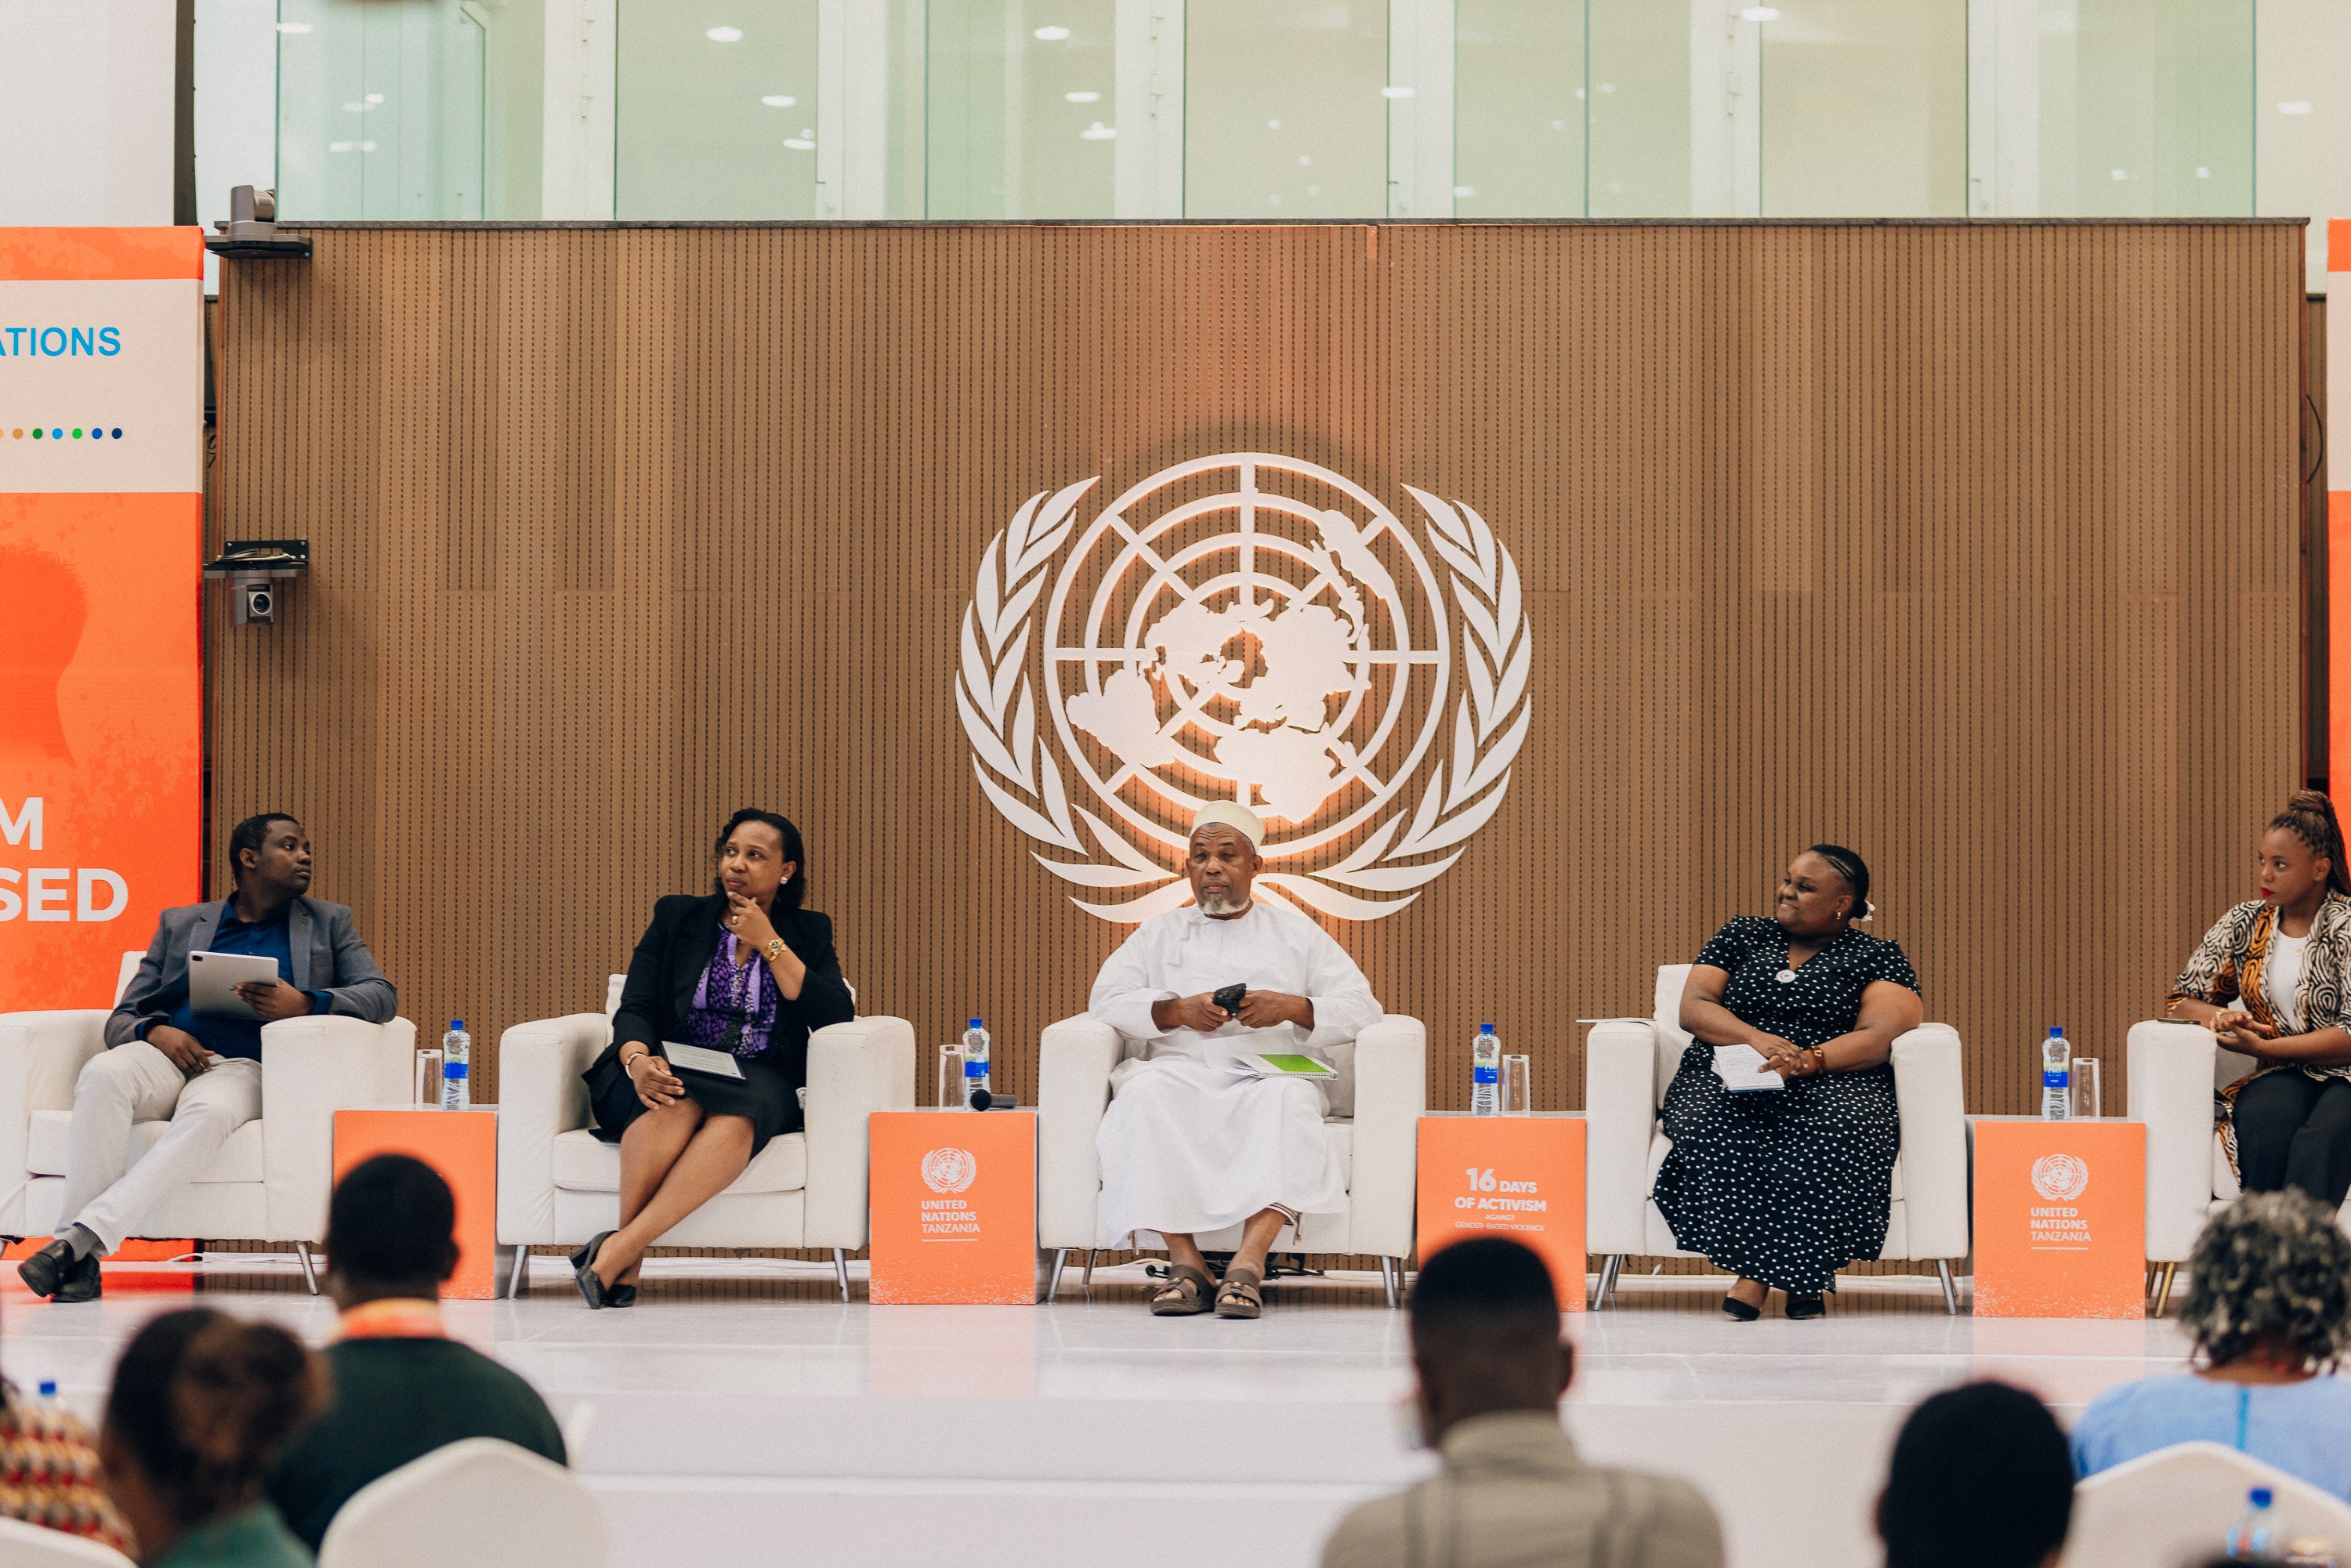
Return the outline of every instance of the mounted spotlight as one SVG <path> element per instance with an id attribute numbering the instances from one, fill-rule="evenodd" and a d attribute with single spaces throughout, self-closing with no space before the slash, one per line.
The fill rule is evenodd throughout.
<path id="1" fill-rule="evenodd" d="M 275 624 L 280 591 L 274 584 L 301 576 L 308 570 L 309 548 L 307 540 L 227 541 L 223 555 L 202 569 L 205 579 L 223 579 L 229 581 L 233 624 Z"/>

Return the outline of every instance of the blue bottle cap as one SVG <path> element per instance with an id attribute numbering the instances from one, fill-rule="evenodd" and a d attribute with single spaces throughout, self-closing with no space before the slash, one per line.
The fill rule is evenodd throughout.
<path id="1" fill-rule="evenodd" d="M 980 1018 L 976 1017 L 969 1019 L 967 1028 L 977 1029 L 983 1027 L 983 1021 Z"/>
<path id="2" fill-rule="evenodd" d="M 2054 1038 L 2062 1036 L 2062 1026 L 2053 1023 L 2049 1028 L 2048 1032 L 2050 1037 Z"/>
<path id="3" fill-rule="evenodd" d="M 1495 1025 L 1491 1023 L 1482 1023 L 1479 1026 L 1480 1034 L 1492 1034 L 1495 1030 Z"/>
<path id="4" fill-rule="evenodd" d="M 57 1383 L 53 1380 L 42 1380 L 38 1385 L 39 1396 L 46 1398 L 55 1397 L 57 1392 Z"/>
<path id="5" fill-rule="evenodd" d="M 451 1019 L 450 1030 L 463 1031 L 465 1027 L 464 1019 Z"/>
<path id="6" fill-rule="evenodd" d="M 2251 1503 L 2256 1508 L 2266 1508 L 2272 1505 L 2273 1496 L 2271 1489 L 2265 1488 L 2252 1488 L 2249 1495 Z M 48 1387 L 54 1385 L 45 1385 L 45 1390 Z"/>

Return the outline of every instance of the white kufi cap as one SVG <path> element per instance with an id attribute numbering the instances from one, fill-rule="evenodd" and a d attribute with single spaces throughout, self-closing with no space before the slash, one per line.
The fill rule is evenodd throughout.
<path id="1" fill-rule="evenodd" d="M 1219 824 L 1230 826 L 1246 837 L 1254 848 L 1260 848 L 1265 835 L 1265 825 L 1256 812 L 1244 804 L 1229 800 L 1216 800 L 1204 805 L 1195 816 L 1191 835 L 1196 836 L 1205 827 Z"/>

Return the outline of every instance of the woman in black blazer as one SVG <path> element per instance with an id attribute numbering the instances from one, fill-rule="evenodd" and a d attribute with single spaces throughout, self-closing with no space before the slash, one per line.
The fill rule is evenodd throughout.
<path id="1" fill-rule="evenodd" d="M 590 1308 L 633 1305 L 643 1254 L 657 1239 L 737 1179 L 770 1138 L 802 1126 L 799 1103 L 810 1031 L 854 1018 L 853 1004 L 833 951 L 829 918 L 799 907 L 805 890 L 805 852 L 798 829 L 779 814 L 747 809 L 734 813 L 716 841 L 716 891 L 709 896 L 664 896 L 634 952 L 613 1026 L 613 1041 L 585 1074 L 599 1136 L 622 1145 L 621 1228 L 600 1234 L 572 1256 L 578 1287 Z M 744 1072 L 741 1080 L 672 1068 L 663 1048 L 672 1041 L 727 1052 Z"/>

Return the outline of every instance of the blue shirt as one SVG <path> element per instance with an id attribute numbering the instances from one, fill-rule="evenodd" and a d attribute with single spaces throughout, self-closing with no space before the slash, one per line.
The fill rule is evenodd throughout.
<path id="1" fill-rule="evenodd" d="M 2072 1429 L 2071 1443 L 2077 1474 L 2085 1478 L 2163 1447 L 2197 1439 L 2217 1442 L 2248 1454 L 2351 1502 L 2351 1385 L 2331 1375 L 2287 1385 L 2247 1385 L 2183 1375 L 2142 1379 L 2109 1389 L 2094 1400 Z"/>
<path id="2" fill-rule="evenodd" d="M 225 905 L 220 922 L 207 951 L 256 956 L 275 959 L 279 979 L 291 983 L 292 971 L 289 928 L 290 904 L 259 923 L 248 924 L 237 916 L 233 901 Z M 185 989 L 165 1021 L 194 1037 L 210 1052 L 226 1058 L 260 1059 L 262 1021 L 256 1019 L 194 1014 Z M 331 999 L 322 992 L 308 993 L 314 1014 L 330 1011 Z M 142 1026 L 139 1036 L 143 1040 L 150 1026 Z"/>

